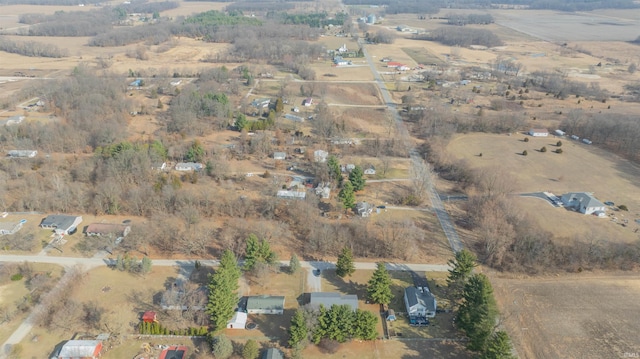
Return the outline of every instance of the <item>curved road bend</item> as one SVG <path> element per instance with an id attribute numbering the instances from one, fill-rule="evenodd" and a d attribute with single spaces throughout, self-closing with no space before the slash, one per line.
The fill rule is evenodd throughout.
<path id="1" fill-rule="evenodd" d="M 453 251 L 457 252 L 463 249 L 463 246 L 452 222 L 450 217 L 446 211 L 440 197 L 436 191 L 432 180 L 429 176 L 427 183 L 428 188 L 427 193 L 432 203 L 435 212 L 445 234 Z M 374 77 L 374 79 L 379 88 L 383 100 L 387 105 L 396 122 L 397 129 L 400 135 L 399 137 L 409 141 L 410 136 L 406 127 L 400 116 L 396 105 L 393 101 L 387 88 L 381 76 L 376 69 L 373 60 L 360 39 L 358 41 L 363 50 L 363 53 L 369 65 Z M 412 143 L 405 143 L 410 149 L 410 156 L 413 161 L 424 161 L 420 155 L 418 150 L 414 147 Z"/>

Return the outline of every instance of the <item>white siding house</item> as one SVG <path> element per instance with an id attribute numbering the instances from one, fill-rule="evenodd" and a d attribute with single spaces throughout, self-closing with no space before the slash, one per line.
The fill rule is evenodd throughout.
<path id="1" fill-rule="evenodd" d="M 199 171 L 203 169 L 205 167 L 200 163 L 189 162 L 185 163 L 177 163 L 174 170 L 187 172 L 188 171 Z"/>
<path id="2" fill-rule="evenodd" d="M 593 214 L 597 212 L 605 213 L 607 207 L 601 202 L 594 197 L 590 193 L 580 192 L 576 193 L 567 193 L 561 196 L 561 200 L 565 207 L 570 208 L 581 213 L 586 214 Z"/>
<path id="3" fill-rule="evenodd" d="M 405 289 L 404 299 L 407 313 L 411 319 L 411 317 L 424 318 L 431 318 L 435 317 L 437 308 L 437 302 L 435 298 L 431 293 L 427 287 L 416 287 L 412 286 Z"/>

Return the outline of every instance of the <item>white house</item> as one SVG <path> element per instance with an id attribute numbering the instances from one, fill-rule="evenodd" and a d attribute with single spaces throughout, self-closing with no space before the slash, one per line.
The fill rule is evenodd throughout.
<path id="1" fill-rule="evenodd" d="M 316 195 L 320 196 L 321 198 L 326 199 L 330 198 L 331 187 L 329 182 L 325 183 L 323 182 L 318 184 L 315 190 Z"/>
<path id="2" fill-rule="evenodd" d="M 546 137 L 550 134 L 549 133 L 547 129 L 532 129 L 527 133 L 531 136 L 536 137 Z"/>
<path id="3" fill-rule="evenodd" d="M 284 152 L 274 152 L 273 158 L 276 160 L 285 160 L 286 158 L 286 153 Z"/>
<path id="4" fill-rule="evenodd" d="M 312 105 L 313 103 L 313 99 L 310 97 L 306 98 L 305 98 L 302 103 L 304 106 L 308 106 L 307 107 Z"/>
<path id="5" fill-rule="evenodd" d="M 561 200 L 565 207 L 570 208 L 581 213 L 586 214 L 593 214 L 597 212 L 605 213 L 606 209 L 605 205 L 590 194 L 583 192 L 578 192 L 576 193 L 567 193 L 562 195 Z"/>
<path id="6" fill-rule="evenodd" d="M 422 318 L 432 318 L 436 316 L 437 303 L 436 299 L 427 287 L 416 287 L 412 286 L 405 289 L 404 299 L 407 313 L 411 319 L 411 317 Z"/>
<path id="7" fill-rule="evenodd" d="M 327 161 L 328 155 L 329 155 L 327 151 L 321 150 L 317 150 L 313 152 L 314 157 L 314 161 L 323 163 Z"/>
<path id="8" fill-rule="evenodd" d="M 340 53 L 343 53 L 348 52 L 348 48 L 347 48 L 346 44 L 344 44 L 339 48 L 336 50 Z"/>
<path id="9" fill-rule="evenodd" d="M 203 169 L 205 167 L 200 163 L 188 162 L 186 163 L 177 163 L 175 167 L 175 170 L 180 171 L 199 171 Z"/>
<path id="10" fill-rule="evenodd" d="M 375 175 L 376 173 L 375 167 L 372 165 L 365 169 L 363 173 L 366 175 Z"/>
<path id="11" fill-rule="evenodd" d="M 358 215 L 362 217 L 368 217 L 372 214 L 374 207 L 373 205 L 366 202 L 358 202 L 356 205 L 355 209 Z"/>
<path id="12" fill-rule="evenodd" d="M 227 329 L 245 329 L 246 324 L 247 320 L 247 313 L 243 312 L 236 311 L 233 316 L 231 320 L 227 323 Z"/>

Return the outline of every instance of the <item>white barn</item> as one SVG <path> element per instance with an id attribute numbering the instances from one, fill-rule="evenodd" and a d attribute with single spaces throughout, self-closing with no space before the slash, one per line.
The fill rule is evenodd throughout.
<path id="1" fill-rule="evenodd" d="M 528 133 L 530 136 L 537 137 L 546 137 L 550 134 L 549 133 L 547 129 L 530 129 Z"/>

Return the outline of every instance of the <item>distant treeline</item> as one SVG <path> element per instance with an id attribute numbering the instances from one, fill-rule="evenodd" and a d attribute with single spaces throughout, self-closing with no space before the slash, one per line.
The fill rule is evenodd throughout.
<path id="1" fill-rule="evenodd" d="M 446 1 L 436 0 L 345 0 L 342 2 L 346 5 L 376 5 L 380 6 L 385 5 L 385 12 L 388 14 L 410 13 L 419 14 L 434 14 L 439 12 L 441 8 L 447 7 Z"/>
<path id="2" fill-rule="evenodd" d="M 428 34 L 415 36 L 418 39 L 436 41 L 446 45 L 455 46 L 467 47 L 471 45 L 478 45 L 490 47 L 499 46 L 503 44 L 499 37 L 489 30 L 479 29 L 442 27 L 436 29 Z"/>
<path id="3" fill-rule="evenodd" d="M 116 23 L 126 21 L 129 14 L 136 13 L 157 13 L 178 7 L 178 3 L 170 1 L 165 2 L 149 3 L 135 3 L 114 7 L 106 7 L 88 11 L 74 11 L 70 12 L 58 11 L 51 15 L 37 14 L 27 14 L 21 15 L 19 19 L 20 23 L 33 25 L 20 35 L 39 36 L 95 36 L 107 32 L 113 28 Z"/>
<path id="4" fill-rule="evenodd" d="M 65 6 L 76 6 L 82 4 L 96 4 L 102 2 L 102 0 L 0 0 L 0 5 L 42 5 Z"/>
<path id="5" fill-rule="evenodd" d="M 342 26 L 348 14 L 343 13 L 338 13 L 334 16 L 329 16 L 328 12 L 318 12 L 320 13 L 296 14 L 281 13 L 277 14 L 269 14 L 270 17 L 280 19 L 285 24 L 305 24 L 315 28 L 331 25 L 337 25 Z"/>
<path id="6" fill-rule="evenodd" d="M 16 42 L 0 36 L 0 50 L 11 53 L 32 57 L 42 57 L 59 58 L 68 56 L 68 51 L 65 49 L 61 49 L 55 45 L 31 41 L 20 42 Z"/>
<path id="7" fill-rule="evenodd" d="M 253 0 L 249 1 L 239 1 L 232 4 L 226 7 L 226 11 L 245 11 L 249 12 L 254 11 L 262 11 L 266 12 L 273 11 L 282 11 L 291 10 L 295 8 L 294 4 L 289 2 L 273 1 L 256 1 Z"/>
<path id="8" fill-rule="evenodd" d="M 470 14 L 466 15 L 456 14 L 450 14 L 447 16 L 448 24 L 453 25 L 457 25 L 462 26 L 470 24 L 490 24 L 495 22 L 493 16 L 489 14 Z"/>
<path id="9" fill-rule="evenodd" d="M 545 9 L 567 11 L 587 11 L 599 9 L 612 8 L 628 9 L 640 7 L 640 5 L 631 0 L 565 0 L 561 1 L 553 0 L 501 0 L 499 4 L 520 5 L 524 5 L 529 6 L 530 9 Z"/>

